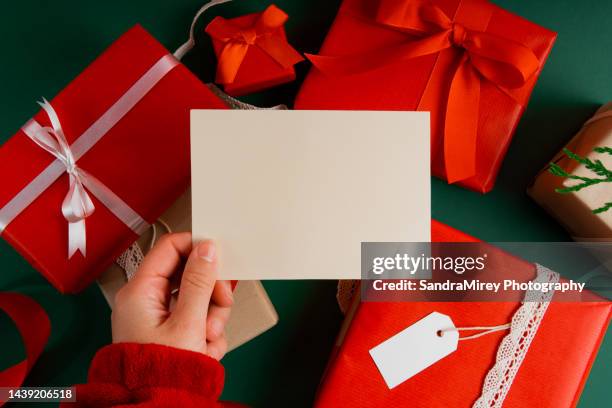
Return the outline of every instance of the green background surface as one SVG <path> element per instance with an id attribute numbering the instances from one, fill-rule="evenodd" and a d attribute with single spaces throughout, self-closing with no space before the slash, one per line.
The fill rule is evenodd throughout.
<path id="1" fill-rule="evenodd" d="M 605 1 L 557 1 L 497 0 L 498 4 L 560 34 L 520 124 L 494 191 L 484 196 L 433 180 L 432 191 L 433 217 L 483 239 L 494 241 L 564 241 L 570 238 L 554 221 L 525 195 L 525 189 L 534 175 L 576 131 L 595 109 L 609 98 L 611 89 L 612 3 Z M 172 51 L 185 40 L 191 17 L 204 0 L 31 0 L 5 1 L 0 6 L 0 45 L 2 54 L 0 68 L 0 139 L 7 140 L 36 110 L 35 102 L 43 96 L 51 98 L 118 37 L 135 23 L 140 23 Z M 256 406 L 309 407 L 313 398 L 342 318 L 335 303 L 335 281 L 267 281 L 265 285 L 280 316 L 280 322 L 275 328 L 226 356 L 227 380 L 223 397 Z M 0 290 L 17 291 L 31 295 L 41 303 L 49 313 L 53 327 L 50 343 L 26 382 L 31 386 L 66 385 L 85 381 L 88 363 L 97 349 L 110 342 L 109 309 L 97 287 L 93 286 L 77 296 L 61 296 L 9 246 L 0 241 Z M 277 0 L 277 4 L 291 15 L 286 28 L 291 42 L 302 52 L 317 52 L 337 9 L 339 0 Z M 612 339 L 608 336 L 603 344 L 580 401 L 580 407 L 609 406 L 607 393 L 611 376 Z M 200 33 L 197 47 L 184 61 L 204 82 L 213 80 L 215 61 L 209 41 Z M 9 320 L 0 313 L 0 368 L 16 362 L 24 355 L 19 339 Z M 265 105 L 291 103 L 307 69 L 307 64 L 300 64 L 297 81 L 244 99 L 249 102 Z M 268 3 L 263 1 L 237 0 L 231 4 L 221 6 L 203 18 L 197 28 L 203 27 L 214 13 L 229 17 L 262 10 Z"/>

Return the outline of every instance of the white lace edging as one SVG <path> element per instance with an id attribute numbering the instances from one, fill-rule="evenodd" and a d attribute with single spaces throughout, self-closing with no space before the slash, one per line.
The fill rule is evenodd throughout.
<path id="1" fill-rule="evenodd" d="M 144 258 L 144 253 L 136 241 L 124 252 L 115 260 L 116 264 L 120 266 L 125 272 L 127 280 L 131 280 L 134 276 L 137 270 L 141 264 Z"/>
<path id="2" fill-rule="evenodd" d="M 145 255 L 138 242 L 134 242 L 129 248 L 116 259 L 115 263 L 121 267 L 125 272 L 126 277 L 128 281 L 131 280 L 142 263 L 144 259 Z M 170 234 L 172 230 L 168 223 L 161 218 L 159 218 L 155 223 L 151 224 L 151 228 L 152 234 L 148 251 L 149 249 L 149 252 L 157 241 L 159 233 L 155 224 L 158 223 Z"/>
<path id="3" fill-rule="evenodd" d="M 554 294 L 553 290 L 545 292 L 535 291 L 526 291 L 523 302 L 519 308 L 512 317 L 510 331 L 503 339 L 497 351 L 496 362 L 487 374 L 483 386 L 481 395 L 474 404 L 472 408 L 500 408 L 525 357 L 532 341 L 536 334 L 550 302 Z M 533 282 L 546 282 L 555 283 L 559 281 L 559 274 L 537 264 L 537 275 Z"/>

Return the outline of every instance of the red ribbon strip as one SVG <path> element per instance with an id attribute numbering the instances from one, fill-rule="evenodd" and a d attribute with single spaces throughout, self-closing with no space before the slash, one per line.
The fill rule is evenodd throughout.
<path id="1" fill-rule="evenodd" d="M 14 322 L 23 340 L 26 353 L 26 359 L 0 372 L 0 386 L 5 387 L 17 388 L 21 386 L 29 372 L 42 352 L 47 342 L 50 332 L 51 327 L 49 319 L 43 308 L 37 303 L 29 297 L 15 293 L 0 293 L 0 310 L 3 310 Z M 0 406 L 5 405 L 1 401 Z"/>
<path id="2" fill-rule="evenodd" d="M 425 35 L 420 39 L 402 44 L 358 54 L 341 56 L 305 55 L 324 74 L 343 76 L 373 70 L 393 63 L 436 53 L 452 47 L 462 49 L 464 53 L 458 66 L 452 77 L 448 99 L 444 132 L 444 157 L 448 183 L 452 183 L 472 177 L 476 171 L 476 148 L 481 82 L 484 78 L 500 88 L 517 88 L 523 86 L 538 70 L 540 63 L 533 51 L 521 43 L 484 32 L 469 29 L 453 21 L 437 6 L 426 2 L 399 0 L 381 0 L 377 12 L 376 23 L 393 30 Z"/>
<path id="3" fill-rule="evenodd" d="M 214 39 L 225 44 L 218 60 L 216 79 L 216 83 L 228 84 L 233 82 L 250 46 L 256 46 L 266 53 L 283 68 L 287 68 L 303 60 L 302 56 L 279 35 L 279 31 L 288 19 L 288 15 L 280 9 L 274 5 L 270 5 L 267 9 L 260 14 L 251 27 L 245 28 L 237 26 L 230 20 L 218 17 L 212 20 L 206 28 L 206 32 Z"/>

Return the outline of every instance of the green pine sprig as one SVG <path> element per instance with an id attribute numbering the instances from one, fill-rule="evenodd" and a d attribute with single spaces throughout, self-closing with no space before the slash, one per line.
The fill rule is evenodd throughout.
<path id="1" fill-rule="evenodd" d="M 561 188 L 556 188 L 555 191 L 562 194 L 566 194 L 579 191 L 590 186 L 602 183 L 612 182 L 612 171 L 608 169 L 600 160 L 592 160 L 586 157 L 583 157 L 565 148 L 563 150 L 567 157 L 583 165 L 598 177 L 591 177 L 579 176 L 569 173 L 565 170 L 555 163 L 550 163 L 549 170 L 553 175 L 579 181 L 572 186 Z M 602 213 L 612 208 L 612 202 L 607 202 L 602 206 L 591 211 L 595 214 Z M 612 148 L 608 147 L 597 147 L 593 150 L 598 153 L 612 155 Z"/>
<path id="2" fill-rule="evenodd" d="M 602 213 L 612 208 L 612 202 L 608 202 L 603 206 L 598 208 L 592 211 L 595 214 Z"/>

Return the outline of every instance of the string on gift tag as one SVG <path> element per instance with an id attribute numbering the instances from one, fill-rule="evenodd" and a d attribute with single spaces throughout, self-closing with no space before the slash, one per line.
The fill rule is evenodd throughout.
<path id="1" fill-rule="evenodd" d="M 156 223 L 159 223 L 159 224 L 163 226 L 167 233 L 172 233 L 172 229 L 166 221 L 164 221 L 160 216 L 154 224 L 152 224 L 152 235 L 149 246 L 149 251 L 152 249 L 155 244 L 157 240 L 157 230 Z"/>
<path id="2" fill-rule="evenodd" d="M 511 329 L 511 323 L 494 326 L 455 327 L 451 317 L 438 312 L 433 312 L 375 347 L 369 350 L 370 354 L 388 386 L 391 389 L 424 370 L 455 351 L 460 340 L 472 340 L 499 331 Z M 482 331 L 475 334 L 462 337 L 458 334 L 463 331 Z"/>
<path id="3" fill-rule="evenodd" d="M 472 335 L 457 338 L 459 341 L 466 340 L 474 339 L 499 331 L 504 331 L 510 329 L 512 323 L 507 323 L 502 325 L 494 326 L 484 326 L 462 327 L 455 327 L 443 329 L 437 331 L 437 336 L 442 337 L 445 333 L 450 332 L 473 331 L 481 331 L 483 332 Z"/>
<path id="4" fill-rule="evenodd" d="M 149 248 L 149 251 L 151 251 L 155 244 L 157 240 L 157 228 L 155 222 L 152 226 L 152 235 Z M 173 233 L 172 229 L 169 224 L 160 217 L 156 222 L 163 226 L 165 229 L 167 233 Z M 179 289 L 178 287 L 175 288 L 171 290 L 171 295 L 174 295 L 178 293 Z"/>
<path id="5" fill-rule="evenodd" d="M 199 18 L 211 7 L 232 1 L 233 0 L 212 0 L 202 6 L 197 12 L 192 21 L 189 32 L 189 39 L 174 52 L 174 56 L 180 61 L 190 50 L 194 48 L 195 44 L 195 26 Z"/>

